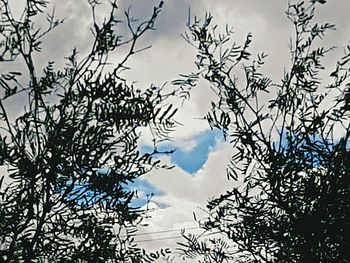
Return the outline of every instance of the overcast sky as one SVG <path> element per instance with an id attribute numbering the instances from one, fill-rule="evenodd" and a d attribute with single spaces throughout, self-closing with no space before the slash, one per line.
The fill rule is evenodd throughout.
<path id="1" fill-rule="evenodd" d="M 133 69 L 126 73 L 130 81 L 137 81 L 137 85 L 148 87 L 152 83 L 161 85 L 167 82 L 171 90 L 171 81 L 177 78 L 179 73 L 189 73 L 194 67 L 195 54 L 193 48 L 181 38 L 181 34 L 186 30 L 185 26 L 189 11 L 201 17 L 207 12 L 212 12 L 215 22 L 222 28 L 227 24 L 231 25 L 236 33 L 232 36 L 240 43 L 250 31 L 253 35 L 252 51 L 257 52 L 264 52 L 268 54 L 266 71 L 276 82 L 281 79 L 284 68 L 289 63 L 288 42 L 293 33 L 292 26 L 286 18 L 284 12 L 287 6 L 287 0 L 167 0 L 156 25 L 157 30 L 145 36 L 142 45 L 152 44 L 152 48 L 134 57 L 128 65 Z M 216 97 L 205 84 L 194 88 L 191 99 L 179 111 L 176 117 L 182 124 L 173 134 L 174 142 L 165 144 L 161 147 L 171 147 L 179 149 L 174 155 L 163 158 L 165 162 L 177 165 L 173 170 L 157 170 L 141 178 L 137 185 L 140 197 L 152 191 L 156 193 L 152 200 L 156 209 L 146 221 L 150 224 L 141 231 L 148 232 L 170 230 L 197 226 L 193 219 L 193 211 L 200 217 L 204 213 L 199 207 L 204 207 L 207 200 L 232 187 L 232 183 L 227 181 L 225 171 L 232 150 L 228 143 L 224 141 L 220 132 L 210 130 L 206 122 L 201 119 L 209 109 L 211 101 L 215 101 Z M 57 16 L 66 18 L 66 22 L 47 38 L 41 54 L 36 58 L 37 62 L 43 64 L 48 61 L 56 61 L 63 64 L 63 59 L 76 46 L 82 54 L 89 47 L 91 16 L 85 0 L 55 0 L 49 8 L 56 6 Z M 329 0 L 329 3 L 318 10 L 317 21 L 335 23 L 338 31 L 330 33 L 325 40 L 326 45 L 337 45 L 339 48 L 327 62 L 331 65 L 341 54 L 342 48 L 349 44 L 350 26 L 348 15 L 350 4 L 349 0 Z M 131 11 L 135 17 L 147 18 L 158 1 L 150 0 L 121 0 L 117 3 L 122 11 L 131 5 Z M 143 246 L 154 248 L 175 245 L 175 239 L 142 242 Z M 179 236 L 179 230 L 160 234 L 139 236 L 137 240 L 145 240 Z M 15 11 L 19 13 L 21 0 L 9 0 Z M 146 138 L 140 147 L 146 152 L 148 146 Z M 21 108 L 21 102 L 17 102 L 15 106 Z"/>

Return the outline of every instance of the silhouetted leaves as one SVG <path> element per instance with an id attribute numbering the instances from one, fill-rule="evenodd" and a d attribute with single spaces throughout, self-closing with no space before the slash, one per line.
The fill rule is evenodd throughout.
<path id="1" fill-rule="evenodd" d="M 146 211 L 133 205 L 135 192 L 128 186 L 139 177 L 159 165 L 159 160 L 154 161 L 151 154 L 141 155 L 138 150 L 139 127 L 149 127 L 155 135 L 154 141 L 164 139 L 175 126 L 173 118 L 177 110 L 165 100 L 172 95 L 163 94 L 162 88 L 154 87 L 140 90 L 123 78 L 122 71 L 127 68 L 126 63 L 131 56 L 141 50 L 135 50 L 136 41 L 146 32 L 153 28 L 163 3 L 155 7 L 149 20 L 131 25 L 131 18 L 127 12 L 125 23 L 130 26 L 131 38 L 123 40 L 116 32 L 115 27 L 120 21 L 116 19 L 116 2 L 111 3 L 109 16 L 100 24 L 96 21 L 97 1 L 90 1 L 92 12 L 94 40 L 89 54 L 80 59 L 76 48 L 67 58 L 66 68 L 56 70 L 54 62 L 48 62 L 46 67 L 40 73 L 32 58 L 42 47 L 41 38 L 61 23 L 52 12 L 47 19 L 49 25 L 47 30 L 36 29 L 33 22 L 45 9 L 47 1 L 27 0 L 23 15 L 18 21 L 13 18 L 7 1 L 0 1 L 0 33 L 2 37 L 0 44 L 1 61 L 16 62 L 20 57 L 24 59 L 30 76 L 26 79 L 18 72 L 2 73 L 0 77 L 1 96 L 0 101 L 1 132 L 0 139 L 0 164 L 8 166 L 8 173 L 1 177 L 0 192 L 0 259 L 6 262 L 109 262 L 150 262 L 167 255 L 169 251 L 164 249 L 151 255 L 137 247 L 133 236 Z M 7 107 L 6 100 L 11 96 L 16 96 L 20 92 L 27 92 L 28 102 L 15 120 Z M 128 48 L 124 58 L 112 69 L 107 67 L 109 54 L 122 45 Z"/>
<path id="2" fill-rule="evenodd" d="M 212 109 L 206 117 L 211 127 L 216 127 L 224 130 L 235 152 L 227 169 L 227 176 L 234 181 L 233 189 L 208 202 L 207 209 L 207 217 L 198 221 L 207 235 L 214 237 L 213 241 L 205 240 L 199 236 L 183 234 L 186 241 L 181 250 L 186 257 L 206 262 L 348 262 L 350 239 L 347 234 L 349 230 L 350 201 L 349 180 L 350 133 L 348 103 L 349 49 L 337 63 L 336 70 L 331 73 L 332 81 L 327 87 L 320 77 L 320 72 L 325 70 L 322 58 L 334 48 L 317 47 L 315 39 L 322 38 L 327 31 L 333 30 L 334 26 L 327 23 L 321 25 L 313 22 L 317 2 L 323 4 L 327 1 L 312 1 L 307 3 L 301 2 L 289 4 L 286 14 L 294 26 L 295 34 L 291 42 L 291 66 L 285 70 L 281 83 L 275 83 L 259 70 L 264 63 L 265 55 L 258 55 L 256 60 L 250 61 L 252 56 L 248 50 L 251 40 L 250 33 L 242 47 L 232 54 L 232 49 L 227 45 L 232 41 L 230 36 L 223 41 L 215 34 L 216 26 L 211 26 L 212 16 L 205 16 L 203 23 L 196 19 L 189 25 L 190 34 L 186 34 L 188 41 L 198 50 L 196 64 L 199 70 L 173 82 L 183 89 L 188 86 L 188 91 L 196 87 L 195 83 L 201 79 L 206 79 L 218 95 L 218 101 L 212 103 Z M 239 69 L 237 65 L 244 69 L 243 81 L 236 76 L 243 76 L 233 71 Z M 217 236 L 221 243 L 214 241 Z M 221 53 L 230 58 L 222 58 Z M 269 93 L 268 102 L 265 93 Z"/>

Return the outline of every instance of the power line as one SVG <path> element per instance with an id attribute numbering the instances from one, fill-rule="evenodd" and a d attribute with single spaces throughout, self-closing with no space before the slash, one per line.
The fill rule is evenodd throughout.
<path id="1" fill-rule="evenodd" d="M 131 236 L 136 236 L 149 235 L 162 233 L 175 232 L 185 229 L 186 230 L 201 229 L 201 227 L 188 227 L 190 228 L 185 228 L 173 229 L 158 231 L 149 232 L 139 233 L 134 234 Z M 146 242 L 162 240 L 175 239 L 182 238 L 182 236 L 171 236 L 173 237 L 155 238 L 148 239 L 142 240 L 135 240 L 135 242 L 140 242 L 138 243 Z M 126 237 L 125 235 L 124 237 Z"/>
<path id="2" fill-rule="evenodd" d="M 158 238 L 153 239 L 137 240 L 134 241 L 140 243 L 145 242 L 149 242 L 154 241 L 165 240 L 174 239 L 183 238 L 183 236 L 174 236 L 170 237 Z M 217 232 L 204 234 L 206 233 L 204 232 L 197 237 L 204 237 L 209 236 L 214 234 L 218 234 L 222 232 L 219 231 Z M 200 227 L 195 227 L 193 228 L 187 228 L 190 229 L 195 229 Z M 161 232 L 163 231 L 158 231 Z"/>
<path id="3" fill-rule="evenodd" d="M 133 234 L 133 236 L 138 236 L 152 234 L 165 233 L 170 232 L 174 232 L 181 231 L 183 229 L 187 230 L 196 229 L 200 229 L 200 227 L 191 227 L 189 228 L 182 228 L 170 230 L 169 228 L 169 230 L 165 230 L 159 231 L 148 232 Z"/>
<path id="4" fill-rule="evenodd" d="M 151 239 L 139 240 L 135 240 L 136 243 L 140 243 L 144 242 L 155 241 L 162 240 L 175 239 L 182 238 L 182 236 L 175 236 L 171 237 L 167 237 L 163 238 Z"/>

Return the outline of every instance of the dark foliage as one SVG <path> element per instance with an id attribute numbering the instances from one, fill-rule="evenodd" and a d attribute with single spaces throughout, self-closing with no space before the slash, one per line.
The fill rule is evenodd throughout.
<path id="1" fill-rule="evenodd" d="M 201 226 L 210 233 L 218 233 L 208 240 L 192 235 L 184 235 L 187 241 L 182 250 L 189 258 L 199 258 L 201 262 L 335 262 L 350 262 L 350 149 L 349 98 L 350 48 L 346 48 L 345 55 L 338 61 L 335 69 L 327 80 L 320 77 L 325 71 L 322 59 L 331 50 L 317 45 L 327 31 L 334 29 L 334 25 L 314 23 L 314 14 L 316 6 L 326 1 L 313 1 L 306 3 L 289 4 L 286 14 L 294 26 L 295 32 L 290 45 L 291 55 L 291 64 L 286 70 L 280 83 L 275 83 L 259 71 L 266 56 L 262 54 L 252 61 L 251 55 L 248 51 L 252 36 L 249 34 L 242 45 L 232 44 L 230 29 L 224 34 L 218 34 L 215 26 L 211 26 L 212 15 L 205 16 L 204 23 L 196 19 L 188 24 L 190 33 L 184 36 L 198 51 L 196 64 L 199 70 L 174 82 L 187 94 L 195 86 L 198 79 L 206 79 L 217 92 L 219 100 L 207 116 L 210 126 L 221 128 L 236 151 L 227 170 L 227 176 L 235 182 L 233 189 L 210 201 L 207 206 L 208 218 L 200 222 Z M 238 76 L 244 76 L 244 81 L 238 81 Z M 238 74 L 239 68 L 243 68 L 243 74 Z"/>
<path id="2" fill-rule="evenodd" d="M 154 86 L 142 91 L 129 84 L 122 76 L 121 72 L 126 69 L 126 61 L 140 50 L 136 50 L 136 43 L 143 34 L 154 28 L 155 21 L 162 7 L 162 2 L 154 8 L 150 18 L 143 22 L 137 22 L 125 11 L 125 22 L 130 30 L 130 35 L 122 37 L 116 33 L 116 25 L 121 22 L 116 18 L 117 2 L 111 2 L 109 16 L 100 24 L 95 20 L 98 1 L 89 1 L 91 8 L 94 39 L 87 57 L 79 58 L 76 49 L 67 58 L 66 68 L 57 71 L 53 62 L 49 62 L 42 72 L 34 62 L 33 56 L 42 49 L 42 43 L 44 36 L 63 22 L 52 15 L 48 16 L 48 30 L 35 28 L 34 19 L 43 15 L 48 2 L 44 0 L 27 0 L 25 9 L 19 21 L 13 17 L 7 0 L 1 0 L 0 5 L 0 60 L 4 63 L 17 63 L 23 58 L 27 72 L 2 72 L 0 78 L 1 93 L 0 106 L 1 131 L 0 136 L 0 163 L 8 167 L 8 174 L 1 175 L 0 188 L 0 262 L 144 262 L 150 262 L 157 258 L 138 248 L 133 239 L 133 234 L 146 211 L 131 205 L 135 192 L 127 185 L 160 164 L 152 159 L 152 154 L 141 155 L 137 149 L 138 127 L 150 127 L 154 132 L 156 140 L 164 138 L 174 125 L 172 118 L 175 112 L 171 106 L 161 108 L 168 96 L 161 88 Z M 21 115 L 15 119 L 7 107 L 6 101 L 25 93 L 27 101 Z M 124 59 L 113 69 L 109 63 L 109 54 L 122 46 L 127 50 Z M 169 250 L 160 250 L 158 257 L 167 254 Z"/>

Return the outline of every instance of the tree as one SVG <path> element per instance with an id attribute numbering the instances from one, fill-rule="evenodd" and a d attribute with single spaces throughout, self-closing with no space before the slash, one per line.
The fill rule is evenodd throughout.
<path id="1" fill-rule="evenodd" d="M 248 50 L 253 37 L 249 34 L 241 46 L 231 42 L 231 31 L 227 30 L 225 34 L 218 34 L 210 14 L 205 17 L 204 22 L 196 18 L 188 23 L 189 33 L 184 36 L 198 51 L 196 63 L 198 70 L 175 82 L 186 96 L 199 79 L 206 79 L 218 94 L 218 100 L 206 117 L 211 127 L 221 128 L 235 150 L 231 163 L 227 169 L 228 178 L 235 182 L 233 189 L 208 202 L 207 209 L 208 217 L 198 223 L 210 233 L 220 233 L 206 241 L 195 235 L 183 235 L 187 241 L 182 247 L 183 254 L 191 258 L 198 258 L 202 262 L 349 262 L 350 232 L 350 147 L 349 98 L 350 46 L 326 80 L 321 78 L 325 71 L 323 57 L 333 50 L 319 45 L 318 39 L 322 39 L 326 32 L 335 28 L 330 23 L 320 24 L 314 22 L 315 7 L 327 1 L 308 1 L 295 3 L 290 2 L 286 13 L 294 28 L 294 35 L 291 41 L 291 65 L 286 69 L 281 82 L 275 82 L 260 72 L 266 55 L 261 53 L 254 60 Z M 264 103 L 264 98 L 268 92 L 270 100 Z M 244 76 L 243 82 L 236 76 Z M 239 67 L 243 68 L 243 74 L 239 72 Z"/>
<path id="2" fill-rule="evenodd" d="M 163 137 L 175 126 L 172 117 L 176 112 L 171 105 L 163 107 L 169 95 L 162 88 L 155 86 L 141 90 L 123 78 L 122 70 L 128 69 L 126 64 L 129 58 L 143 49 L 137 49 L 136 43 L 147 31 L 152 30 L 163 3 L 155 6 L 149 20 L 138 22 L 132 17 L 129 11 L 125 12 L 125 22 L 130 32 L 123 37 L 116 32 L 116 25 L 123 22 L 116 15 L 117 8 L 116 1 L 111 1 L 109 13 L 101 24 L 96 20 L 99 1 L 88 0 L 92 13 L 92 24 L 93 42 L 87 55 L 80 59 L 75 48 L 66 59 L 66 67 L 57 71 L 54 62 L 48 62 L 44 69 L 39 68 L 35 60 L 35 54 L 42 51 L 45 36 L 63 22 L 50 13 L 47 17 L 48 29 L 37 28 L 34 21 L 43 16 L 48 0 L 27 0 L 24 12 L 19 19 L 14 17 L 7 0 L 0 0 L 0 62 L 9 64 L 25 62 L 26 72 L 11 71 L 1 73 L 0 80 L 1 91 L 0 106 L 1 131 L 0 136 L 0 164 L 8 166 L 8 173 L 1 175 L 0 186 L 0 257 L 2 262 L 130 262 L 153 261 L 152 257 L 137 247 L 133 239 L 133 234 L 147 211 L 134 206 L 132 202 L 135 194 L 128 185 L 152 169 L 160 166 L 159 161 L 154 161 L 151 154 L 140 154 L 137 149 L 140 127 L 149 127 L 155 135 L 154 142 Z M 20 116 L 16 118 L 8 111 L 7 100 L 24 93 L 28 99 Z M 126 51 L 124 58 L 115 66 L 111 67 L 109 56 L 121 47 Z"/>

